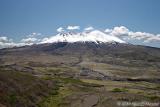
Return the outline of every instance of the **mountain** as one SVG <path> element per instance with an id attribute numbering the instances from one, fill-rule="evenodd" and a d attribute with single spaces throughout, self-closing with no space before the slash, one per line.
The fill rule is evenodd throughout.
<path id="1" fill-rule="evenodd" d="M 29 46 L 18 47 L 2 49 L 0 51 L 0 106 L 15 107 L 21 106 L 26 107 L 83 107 L 81 106 L 90 107 L 107 107 L 105 106 L 115 107 L 119 106 L 114 102 L 125 101 L 132 101 L 130 102 L 138 101 L 159 102 L 160 98 L 159 84 L 160 82 L 160 48 L 157 48 L 130 44 L 116 37 L 108 35 L 99 31 L 92 31 L 80 33 L 72 32 L 60 33 L 53 37 L 44 39 L 42 43 Z"/>
<path id="2" fill-rule="evenodd" d="M 111 42 L 126 43 L 126 42 L 122 40 L 117 37 L 109 35 L 106 34 L 100 31 L 96 30 L 88 32 L 77 33 L 73 32 L 69 32 L 57 34 L 57 35 L 43 41 L 42 43 L 46 43 L 61 42 L 71 42 L 69 43 L 78 42 L 89 42 L 102 43 Z"/>

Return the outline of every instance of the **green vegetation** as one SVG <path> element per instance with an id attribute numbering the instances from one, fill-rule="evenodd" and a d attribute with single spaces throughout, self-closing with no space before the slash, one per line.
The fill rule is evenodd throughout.
<path id="1" fill-rule="evenodd" d="M 40 107 L 58 107 L 64 102 L 64 98 L 68 95 L 70 95 L 72 93 L 69 89 L 60 87 L 60 88 L 58 91 L 57 89 L 55 94 L 52 94 L 39 104 Z M 54 91 L 56 90 L 52 90 Z"/>
<path id="2" fill-rule="evenodd" d="M 111 91 L 114 92 L 127 92 L 129 90 L 125 88 L 115 88 Z"/>
<path id="3" fill-rule="evenodd" d="M 160 101 L 160 96 L 152 95 L 151 96 L 147 96 L 145 97 L 152 101 L 156 100 L 159 101 Z"/>
<path id="4" fill-rule="evenodd" d="M 88 92 L 92 92 L 96 91 L 92 88 L 95 87 L 101 87 L 101 85 L 86 83 L 85 83 L 78 79 L 68 78 L 61 78 L 55 77 L 57 78 L 52 78 L 52 79 L 57 81 L 58 83 L 57 87 L 56 89 L 58 90 L 53 90 L 54 94 L 50 94 L 50 96 L 49 96 L 45 99 L 38 105 L 41 107 L 57 107 L 61 106 L 63 107 L 65 103 L 65 107 L 67 104 L 69 107 L 69 102 L 71 102 L 66 100 L 68 100 L 67 97 L 71 96 L 73 94 L 78 93 L 76 94 L 81 93 Z"/>
<path id="5" fill-rule="evenodd" d="M 17 95 L 13 94 L 11 94 L 8 99 L 9 103 L 12 105 L 13 105 L 17 102 L 18 98 L 17 100 Z"/>
<path id="6" fill-rule="evenodd" d="M 14 107 L 21 106 L 25 107 L 26 106 L 35 106 L 44 98 L 50 94 L 51 90 L 55 89 L 56 83 L 57 82 L 51 81 L 47 81 L 33 76 L 27 73 L 22 72 L 12 71 L 2 70 L 1 68 L 0 73 L 0 91 L 1 89 L 0 98 L 0 103 L 1 103 L 8 106 Z M 51 93 L 54 94 L 54 92 Z M 48 85 L 49 84 L 51 85 Z"/>
<path id="7" fill-rule="evenodd" d="M 52 90 L 52 94 L 42 101 L 39 105 L 41 107 L 59 107 L 61 103 L 62 104 L 64 102 L 64 98 L 72 93 L 72 89 L 71 89 L 67 86 L 65 85 L 70 84 L 77 84 L 82 82 L 79 80 L 74 79 L 70 78 L 51 78 L 55 80 L 60 84 L 58 85 L 57 86 L 56 90 Z"/>
<path id="8" fill-rule="evenodd" d="M 68 83 L 81 84 L 82 83 L 79 79 L 67 78 L 59 78 L 61 82 Z"/>

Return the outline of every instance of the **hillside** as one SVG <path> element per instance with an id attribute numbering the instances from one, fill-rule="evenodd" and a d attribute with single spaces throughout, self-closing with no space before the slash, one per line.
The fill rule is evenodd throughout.
<path id="1" fill-rule="evenodd" d="M 112 102 L 125 101 L 139 101 L 160 102 L 160 69 L 160 49 L 158 48 L 134 45 L 126 43 L 111 42 L 103 43 L 90 42 L 86 42 L 60 42 L 39 44 L 35 45 L 2 49 L 0 51 L 0 71 L 1 75 L 0 80 L 0 89 L 3 94 L 0 94 L 1 98 L 0 102 L 2 106 L 13 107 L 21 106 L 28 107 L 34 106 L 51 107 L 79 107 L 83 106 L 88 107 L 107 107 L 105 106 L 117 107 L 117 103 Z"/>

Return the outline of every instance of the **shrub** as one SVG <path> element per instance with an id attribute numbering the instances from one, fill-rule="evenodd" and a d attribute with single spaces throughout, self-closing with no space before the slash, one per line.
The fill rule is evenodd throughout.
<path id="1" fill-rule="evenodd" d="M 127 92 L 128 90 L 124 88 L 115 88 L 111 91 L 114 92 Z"/>

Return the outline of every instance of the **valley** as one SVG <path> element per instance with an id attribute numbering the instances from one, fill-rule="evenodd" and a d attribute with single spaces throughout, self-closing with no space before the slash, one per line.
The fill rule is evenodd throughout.
<path id="1" fill-rule="evenodd" d="M 124 102 L 142 102 L 159 103 L 160 101 L 160 49 L 156 48 L 116 43 L 107 44 L 103 43 L 99 44 L 87 42 L 83 43 L 73 43 L 59 42 L 61 43 L 46 44 L 34 45 L 30 46 L 18 47 L 7 49 L 0 49 L 0 106 L 5 107 L 123 107 L 123 105 L 118 105 L 119 103 Z"/>

